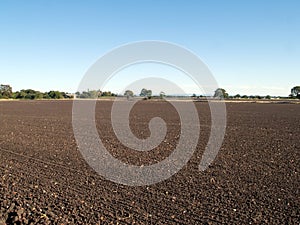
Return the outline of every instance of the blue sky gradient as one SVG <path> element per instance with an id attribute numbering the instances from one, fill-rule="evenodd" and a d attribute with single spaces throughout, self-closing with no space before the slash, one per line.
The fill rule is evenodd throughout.
<path id="1" fill-rule="evenodd" d="M 75 92 L 82 77 L 90 66 L 101 56 L 115 47 L 129 42 L 145 40 L 161 40 L 176 43 L 189 49 L 195 53 L 206 63 L 213 73 L 220 86 L 224 88 L 231 94 L 245 94 L 276 95 L 287 96 L 293 86 L 300 85 L 300 1 L 295 0 L 279 1 L 231 1 L 178 1 L 143 1 L 139 0 L 121 1 L 82 1 L 70 0 L 60 1 L 56 0 L 48 1 L 42 0 L 31 1 L 1 0 L 0 5 L 0 83 L 12 85 L 14 91 L 22 89 L 30 88 L 42 91 L 57 90 Z M 113 83 L 109 84 L 107 88 L 117 91 L 121 83 L 115 78 Z M 190 93 L 198 91 L 187 81 L 180 84 L 190 87 Z M 155 71 L 151 71 L 151 76 L 155 75 Z M 165 76 L 175 76 L 173 73 Z"/>

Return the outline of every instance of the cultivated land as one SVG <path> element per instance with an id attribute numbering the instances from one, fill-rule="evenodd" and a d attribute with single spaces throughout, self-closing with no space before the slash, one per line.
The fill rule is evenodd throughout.
<path id="1" fill-rule="evenodd" d="M 299 193 L 300 181 L 300 104 L 267 104 L 245 103 L 226 103 L 228 112 L 228 122 L 226 135 L 221 149 L 213 164 L 204 172 L 198 172 L 198 165 L 208 140 L 210 125 L 210 113 L 207 103 L 201 102 L 194 103 L 198 109 L 201 123 L 201 137 L 196 151 L 188 165 L 170 179 L 152 186 L 138 187 L 130 187 L 110 182 L 95 173 L 86 163 L 77 148 L 72 129 L 72 101 L 2 101 L 0 105 L 0 224 L 107 224 L 214 224 L 219 223 L 228 224 L 300 224 L 300 197 Z M 141 138 L 149 136 L 148 121 L 154 116 L 161 116 L 168 124 L 168 133 L 164 142 L 156 149 L 147 153 L 137 153 L 124 147 L 116 138 L 110 125 L 110 109 L 112 101 L 98 101 L 96 118 L 99 133 L 108 150 L 116 157 L 126 162 L 138 165 L 144 165 L 154 163 L 168 156 L 177 143 L 180 132 L 179 118 L 172 106 L 164 102 L 142 101 L 135 106 L 131 114 L 131 126 L 134 133 Z"/>

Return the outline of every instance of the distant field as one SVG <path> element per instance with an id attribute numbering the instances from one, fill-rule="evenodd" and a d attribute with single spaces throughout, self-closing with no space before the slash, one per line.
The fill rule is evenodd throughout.
<path id="1" fill-rule="evenodd" d="M 198 165 L 208 140 L 210 128 L 210 112 L 207 102 L 195 102 L 201 123 L 201 134 L 197 149 L 189 164 L 178 173 L 166 181 L 147 187 L 130 187 L 116 184 L 106 180 L 94 172 L 83 159 L 77 147 L 72 130 L 72 101 L 0 101 L 0 224 L 102 224 L 106 223 L 117 224 L 239 224 L 300 224 L 300 104 L 288 104 L 226 103 L 228 116 L 227 132 L 221 150 L 212 165 L 204 172 L 198 172 Z M 148 121 L 155 116 L 161 116 L 168 123 L 168 132 L 165 141 L 155 149 L 147 153 L 136 153 L 125 147 L 117 140 L 110 124 L 110 111 L 113 101 L 97 101 L 96 118 L 99 134 L 112 155 L 128 163 L 139 165 L 151 164 L 161 160 L 168 156 L 176 145 L 180 131 L 179 116 L 169 103 L 161 101 L 140 101 L 133 109 L 131 115 L 131 128 L 138 137 L 143 138 L 149 136 Z"/>

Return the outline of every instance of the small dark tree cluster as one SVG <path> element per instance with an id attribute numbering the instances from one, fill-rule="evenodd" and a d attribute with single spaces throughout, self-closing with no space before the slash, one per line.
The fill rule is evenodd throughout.
<path id="1" fill-rule="evenodd" d="M 113 93 L 110 91 L 103 91 L 105 92 L 101 92 L 101 96 L 104 97 L 114 97 L 118 95 L 114 93 Z"/>

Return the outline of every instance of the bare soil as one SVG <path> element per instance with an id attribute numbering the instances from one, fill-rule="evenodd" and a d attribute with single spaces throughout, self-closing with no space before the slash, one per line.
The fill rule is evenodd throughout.
<path id="1" fill-rule="evenodd" d="M 300 104 L 284 104 L 226 103 L 228 114 L 227 132 L 221 149 L 213 164 L 204 172 L 198 171 L 198 165 L 208 140 L 210 128 L 210 111 L 207 103 L 196 102 L 201 124 L 201 134 L 197 149 L 189 163 L 180 171 L 169 179 L 155 185 L 139 187 L 129 187 L 106 180 L 91 169 L 79 152 L 72 130 L 72 101 L 1 101 L 0 106 L 0 225 L 5 224 L 300 224 L 300 197 L 299 193 L 300 181 Z M 165 141 L 155 149 L 146 153 L 138 153 L 123 146 L 114 135 L 110 122 L 111 101 L 98 101 L 96 119 L 100 137 L 111 154 L 125 162 L 138 165 L 152 164 L 167 157 L 176 146 L 180 132 L 179 116 L 169 103 L 158 101 L 141 101 L 131 110 L 131 130 L 140 138 L 149 137 L 148 121 L 155 116 L 163 117 L 168 125 L 168 131 Z"/>

